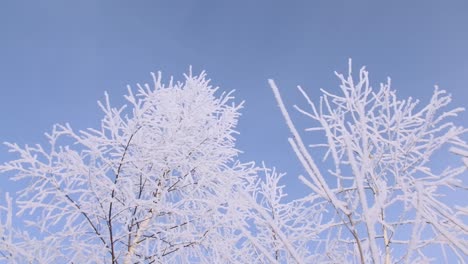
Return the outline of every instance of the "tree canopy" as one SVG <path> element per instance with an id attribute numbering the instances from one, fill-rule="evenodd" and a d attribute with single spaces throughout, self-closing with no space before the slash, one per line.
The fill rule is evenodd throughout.
<path id="1" fill-rule="evenodd" d="M 377 89 L 371 87 L 367 71 L 362 67 L 354 78 L 350 62 L 348 75 L 336 74 L 341 83 L 337 94 L 322 90 L 323 96 L 315 102 L 302 87 L 298 87 L 308 107 L 293 107 L 310 119 L 310 127 L 305 130 L 314 134 L 320 143 L 307 143 L 291 116 L 273 79 L 269 82 L 291 134 L 289 142 L 306 174 L 298 178 L 308 189 L 310 193 L 296 200 L 286 199 L 284 174 L 266 166 L 240 160 L 235 144 L 236 128 L 242 103 L 236 104 L 232 92 L 222 92 L 210 85 L 205 73 L 195 76 L 190 72 L 183 82 L 162 83 L 160 74 L 153 74 L 153 83 L 130 88 L 125 96 L 128 105 L 113 107 L 106 93 L 104 102 L 98 102 L 103 114 L 100 127 L 76 132 L 70 124 L 56 125 L 47 135 L 48 145 L 20 146 L 15 143 L 4 143 L 18 157 L 0 166 L 0 173 L 13 173 L 11 179 L 24 183 L 24 188 L 14 195 L 6 193 L 0 207 L 0 260 L 12 263 L 337 263 L 425 263 L 435 260 L 447 262 L 456 259 L 463 262 L 468 254 L 467 204 L 457 204 L 449 199 L 448 189 L 465 195 L 467 188 L 462 178 L 467 167 L 450 164 L 435 164 L 433 157 L 436 152 L 451 150 L 463 156 L 468 148 L 463 138 L 468 129 L 453 124 L 449 119 L 461 113 L 462 108 L 447 109 L 451 96 L 436 87 L 429 103 L 422 106 L 414 99 L 399 100 L 389 80 Z"/>

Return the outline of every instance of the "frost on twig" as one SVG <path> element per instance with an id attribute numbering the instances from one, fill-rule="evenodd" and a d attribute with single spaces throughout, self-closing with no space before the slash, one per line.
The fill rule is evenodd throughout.
<path id="1" fill-rule="evenodd" d="M 455 154 L 460 156 L 462 159 L 466 167 L 468 168 L 468 145 L 467 147 L 466 145 L 462 147 L 465 149 L 463 149 L 459 147 L 454 147 L 450 148 L 450 151 Z"/>
<path id="2" fill-rule="evenodd" d="M 347 262 L 384 263 L 403 262 L 407 263 L 424 262 L 435 256 L 442 258 L 456 257 L 463 262 L 468 252 L 468 226 L 466 222 L 466 211 L 454 204 L 444 199 L 448 189 L 466 195 L 466 187 L 460 177 L 467 168 L 463 167 L 440 169 L 441 163 L 431 159 L 436 151 L 442 151 L 445 145 L 466 145 L 460 137 L 467 129 L 456 126 L 448 120 L 464 110 L 460 108 L 445 110 L 452 98 L 436 87 L 429 103 L 423 106 L 415 99 L 400 100 L 391 88 L 390 79 L 377 90 L 372 89 L 369 83 L 368 72 L 363 68 L 359 71 L 357 80 L 353 78 L 350 63 L 348 76 L 336 73 L 341 82 L 339 94 L 335 94 L 322 90 L 323 94 L 318 105 L 311 100 L 303 88 L 297 87 L 308 103 L 308 109 L 296 106 L 296 110 L 310 118 L 314 125 L 306 130 L 324 135 L 324 144 L 316 144 L 319 148 L 325 146 L 324 159 L 330 158 L 334 164 L 332 168 L 319 168 L 302 138 L 288 112 L 277 87 L 273 80 L 269 81 L 286 122 L 292 133 L 290 143 L 306 172 L 308 177 L 301 176 L 300 180 L 311 189 L 311 196 L 316 203 L 325 203 L 328 210 L 316 224 L 324 230 L 309 242 L 313 248 L 323 248 L 323 252 L 330 252 L 333 246 L 340 248 L 340 257 Z M 463 155 L 462 150 L 452 149 L 452 151 Z M 338 257 L 330 255 L 330 261 Z"/>

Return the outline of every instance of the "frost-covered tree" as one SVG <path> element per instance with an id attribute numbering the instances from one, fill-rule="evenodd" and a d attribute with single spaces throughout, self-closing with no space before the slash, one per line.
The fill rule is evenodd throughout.
<path id="1" fill-rule="evenodd" d="M 0 211 L 0 260 L 12 263 L 144 263 L 235 262 L 244 258 L 242 251 L 230 252 L 238 241 L 232 224 L 236 217 L 232 201 L 240 198 L 236 190 L 248 183 L 255 170 L 251 163 L 243 164 L 238 161 L 234 135 L 241 104 L 235 106 L 230 92 L 215 96 L 217 89 L 210 86 L 203 73 L 199 76 L 187 75 L 183 83 L 162 84 L 160 75 L 153 75 L 155 86 L 139 85 L 136 94 L 129 86 L 126 98 L 128 106 L 113 108 L 106 93 L 104 103 L 98 102 L 104 114 L 100 128 L 76 132 L 67 124 L 54 126 L 52 133 L 46 134 L 49 144 L 21 147 L 16 144 L 6 143 L 10 151 L 17 154 L 18 158 L 1 166 L 0 171 L 13 174 L 12 179 L 27 184 L 13 200 L 8 193 Z"/>
<path id="2" fill-rule="evenodd" d="M 105 114 L 100 128 L 75 132 L 70 125 L 56 125 L 47 137 L 50 145 L 21 146 L 9 142 L 6 146 L 20 157 L 1 166 L 0 171 L 12 174 L 12 179 L 27 183 L 27 187 L 12 197 L 7 193 L 0 205 L 0 260 L 12 263 L 347 263 L 425 263 L 431 261 L 431 256 L 446 262 L 455 258 L 463 262 L 468 252 L 467 202 L 462 200 L 459 205 L 447 199 L 447 191 L 466 195 L 466 187 L 461 177 L 467 167 L 442 168 L 445 164 L 433 160 L 434 153 L 448 151 L 448 146 L 454 146 L 453 152 L 465 156 L 466 143 L 460 137 L 468 131 L 449 122 L 448 118 L 455 116 L 463 109 L 443 110 L 450 103 L 450 96 L 436 88 L 429 104 L 421 107 L 413 99 L 399 100 L 388 82 L 375 91 L 369 85 L 368 72 L 361 68 L 358 82 L 353 81 L 350 64 L 349 76 L 337 75 L 341 81 L 341 95 L 324 92 L 317 107 L 300 86 L 310 110 L 294 107 L 316 124 L 307 130 L 322 134 L 324 141 L 307 146 L 288 113 L 275 83 L 269 81 L 293 137 L 288 140 L 308 175 L 298 177 L 310 191 L 310 195 L 291 201 L 286 199 L 286 188 L 281 183 L 285 175 L 264 167 L 258 168 L 252 163 L 240 163 L 234 137 L 240 105 L 233 105 L 231 93 L 217 95 L 203 74 L 196 76 L 188 75 L 183 83 L 162 84 L 160 75 L 154 76 L 154 87 L 138 85 L 137 93 L 128 88 L 128 107 L 112 108 L 107 95 L 104 103 L 98 103 Z M 323 154 L 324 163 L 317 163 L 319 154 Z"/>
<path id="3" fill-rule="evenodd" d="M 285 106 L 275 83 L 270 79 L 270 85 L 292 135 L 289 142 L 308 175 L 299 178 L 310 190 L 310 195 L 285 206 L 270 198 L 267 203 L 276 202 L 272 213 L 276 220 L 289 235 L 289 239 L 296 247 L 304 263 L 426 263 L 435 260 L 448 262 L 454 258 L 464 263 L 468 254 L 468 236 L 466 190 L 462 177 L 467 167 L 441 167 L 449 165 L 432 158 L 437 151 L 448 151 L 447 146 L 454 145 L 460 147 L 466 146 L 461 137 L 468 129 L 456 126 L 448 120 L 464 109 L 443 110 L 452 99 L 444 91 L 436 88 L 428 105 L 419 106 L 418 101 L 411 98 L 404 100 L 398 99 L 395 91 L 390 88 L 390 79 L 377 90 L 372 89 L 369 83 L 368 73 L 363 67 L 359 72 L 357 81 L 353 79 L 350 61 L 348 77 L 336 73 L 341 82 L 339 95 L 322 90 L 323 94 L 317 106 L 302 88 L 298 87 L 308 104 L 308 110 L 295 106 L 296 110 L 308 117 L 314 123 L 312 127 L 306 129 L 324 137 L 322 142 L 307 145 L 292 120 Z M 448 193 L 456 192 L 466 199 L 451 201 Z M 324 164 L 319 164 L 319 153 L 323 153 Z M 277 185 L 270 190 L 282 190 Z"/>

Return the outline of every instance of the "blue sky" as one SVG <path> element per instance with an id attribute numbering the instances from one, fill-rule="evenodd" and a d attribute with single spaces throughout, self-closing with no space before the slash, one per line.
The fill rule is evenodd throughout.
<path id="1" fill-rule="evenodd" d="M 302 170 L 287 142 L 289 134 L 267 82 L 267 78 L 273 78 L 281 88 L 287 105 L 305 104 L 294 86 L 301 84 L 314 99 L 320 95 L 319 88 L 336 91 L 339 83 L 332 71 L 346 72 L 347 60 L 351 57 L 356 68 L 365 64 L 370 72 L 371 82 L 376 86 L 388 76 L 392 77 L 392 84 L 402 97 L 413 96 L 427 102 L 436 83 L 454 95 L 453 106 L 467 106 L 468 86 L 468 3 L 463 1 L 205 1 L 34 1 L 11 0 L 2 2 L 0 13 L 0 140 L 25 144 L 44 143 L 43 133 L 49 131 L 54 123 L 70 122 L 74 128 L 97 127 L 102 116 L 95 101 L 102 99 L 104 91 L 108 91 L 115 104 L 122 104 L 127 84 L 151 81 L 150 71 L 161 71 L 167 80 L 171 75 L 180 80 L 191 64 L 195 72 L 206 70 L 213 84 L 226 91 L 235 89 L 238 101 L 247 100 L 239 126 L 238 148 L 245 152 L 241 157 L 244 161 L 253 160 L 266 163 L 288 173 L 292 192 L 296 189 L 297 176 Z M 0 163 L 10 158 L 3 145 L 0 149 Z M 8 190 L 11 185 L 1 178 L 1 191 Z M 460 124 L 467 125 L 468 113 L 459 118 Z"/>

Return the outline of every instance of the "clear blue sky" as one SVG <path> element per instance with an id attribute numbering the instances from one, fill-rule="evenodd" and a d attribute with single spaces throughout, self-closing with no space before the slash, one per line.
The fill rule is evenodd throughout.
<path id="1" fill-rule="evenodd" d="M 127 84 L 152 81 L 148 72 L 161 70 L 166 78 L 172 75 L 179 80 L 192 64 L 195 73 L 205 69 L 215 85 L 219 85 L 223 91 L 235 89 L 238 101 L 247 100 L 239 126 L 238 148 L 244 151 L 243 160 L 266 161 L 268 166 L 277 166 L 279 170 L 288 172 L 293 188 L 301 169 L 287 142 L 289 134 L 267 83 L 267 78 L 274 78 L 282 89 L 287 105 L 304 103 L 294 87 L 299 84 L 306 88 L 313 97 L 317 98 L 321 87 L 335 92 L 338 82 L 333 73 L 334 69 L 345 73 L 348 57 L 352 57 L 354 66 L 367 65 L 374 87 L 388 76 L 392 77 L 393 86 L 402 97 L 412 96 L 427 101 L 436 83 L 454 95 L 454 106 L 468 106 L 468 1 L 223 1 L 38 1 L 4 0 L 0 9 L 0 140 L 27 144 L 44 143 L 43 133 L 49 131 L 54 123 L 70 122 L 77 129 L 97 126 L 102 116 L 95 101 L 102 99 L 106 89 L 115 103 L 122 103 Z M 2 145 L 0 149 L 0 162 L 4 162 L 10 157 Z M 1 191 L 9 190 L 9 185 L 2 179 Z M 458 120 L 466 126 L 468 113 Z"/>

